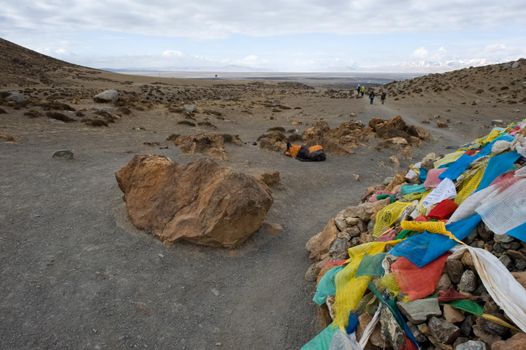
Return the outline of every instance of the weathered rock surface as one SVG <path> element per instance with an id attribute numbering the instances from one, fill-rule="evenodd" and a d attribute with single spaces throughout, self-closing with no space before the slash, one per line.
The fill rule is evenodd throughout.
<path id="1" fill-rule="evenodd" d="M 54 152 L 55 153 L 51 156 L 54 158 L 68 159 L 69 160 L 74 159 L 74 153 L 70 150 L 61 150 Z"/>
<path id="2" fill-rule="evenodd" d="M 440 316 L 442 315 L 437 298 L 429 298 L 427 299 L 421 299 L 406 303 L 402 302 L 398 302 L 398 305 L 403 314 L 407 317 L 409 321 L 415 324 L 419 324 L 425 322 L 429 317 L 434 316 Z"/>
<path id="3" fill-rule="evenodd" d="M 428 323 L 428 325 L 432 335 L 440 342 L 446 344 L 451 344 L 460 336 L 461 332 L 460 328 L 449 322 L 443 319 L 435 318 L 437 317 L 432 317 Z"/>
<path id="4" fill-rule="evenodd" d="M 306 248 L 310 253 L 310 258 L 317 260 L 322 260 L 328 253 L 331 246 L 333 242 L 337 237 L 338 232 L 339 232 L 333 219 L 331 219 L 322 231 L 316 235 L 310 238 L 306 244 Z"/>
<path id="5" fill-rule="evenodd" d="M 117 90 L 113 89 L 109 89 L 102 92 L 94 96 L 93 99 L 95 102 L 102 103 L 107 103 L 111 102 L 115 103 L 118 99 L 119 97 L 119 93 Z"/>
<path id="6" fill-rule="evenodd" d="M 470 340 L 469 341 L 459 344 L 455 347 L 455 350 L 486 350 L 486 346 L 484 342 L 480 341 Z"/>
<path id="7" fill-rule="evenodd" d="M 518 333 L 506 341 L 502 340 L 497 341 L 492 344 L 491 349 L 492 350 L 526 350 L 526 334 L 524 333 Z"/>
<path id="8" fill-rule="evenodd" d="M 260 228 L 273 201 L 268 188 L 253 177 L 219 165 L 211 159 L 203 159 L 184 165 L 180 165 L 163 156 L 151 155 L 138 155 L 116 173 L 116 178 L 120 188 L 123 192 L 130 220 L 137 228 L 151 232 L 163 242 L 171 243 L 180 240 L 189 241 L 200 245 L 233 247 L 239 245 Z"/>
<path id="9" fill-rule="evenodd" d="M 207 154 L 215 159 L 224 160 L 228 159 L 226 150 L 225 149 L 225 144 L 230 143 L 238 145 L 242 144 L 239 136 L 226 134 L 212 133 L 198 133 L 200 134 L 190 135 L 170 137 L 169 140 L 173 141 L 183 152 L 192 154 L 199 153 Z"/>

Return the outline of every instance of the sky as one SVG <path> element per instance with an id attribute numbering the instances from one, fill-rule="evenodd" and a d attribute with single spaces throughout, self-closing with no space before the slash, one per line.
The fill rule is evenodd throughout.
<path id="1" fill-rule="evenodd" d="M 100 0 L 96 1 L 76 0 L 3 0 L 0 9 L 0 37 L 45 54 L 74 63 L 100 68 L 141 70 L 206 71 L 317 72 L 441 72 L 458 68 L 504 62 L 526 57 L 526 0 L 489 1 L 483 0 L 274 0 L 255 1 L 247 0 Z"/>

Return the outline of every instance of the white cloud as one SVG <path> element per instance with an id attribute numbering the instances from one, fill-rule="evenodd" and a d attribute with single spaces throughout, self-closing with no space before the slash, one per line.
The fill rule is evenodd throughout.
<path id="1" fill-rule="evenodd" d="M 392 1 L 384 0 L 338 0 L 332 1 L 310 0 L 270 0 L 262 1 L 202 0 L 184 1 L 152 0 L 147 2 L 139 0 L 106 0 L 102 6 L 101 2 L 78 0 L 61 0 L 36 2 L 32 0 L 4 0 L 0 9 L 0 34 L 12 33 L 18 30 L 33 30 L 43 31 L 51 29 L 73 30 L 110 30 L 151 35 L 209 38 L 223 37 L 238 33 L 256 36 L 264 36 L 315 32 L 349 34 L 363 33 L 416 32 L 427 32 L 439 30 L 457 30 L 465 28 L 479 29 L 492 27 L 496 28 L 503 23 L 510 25 L 524 25 L 526 10 L 523 0 L 508 0 L 504 6 L 498 2 L 486 0 L 470 1 L 447 0 L 437 1 L 405 0 Z"/>
<path id="2" fill-rule="evenodd" d="M 161 55 L 162 57 L 173 58 L 178 58 L 183 56 L 183 54 L 181 51 L 175 50 L 164 50 Z"/>
<path id="3" fill-rule="evenodd" d="M 427 49 L 423 47 L 419 47 L 421 48 L 418 48 L 413 51 L 413 55 L 418 58 L 421 59 L 426 59 L 429 53 Z"/>

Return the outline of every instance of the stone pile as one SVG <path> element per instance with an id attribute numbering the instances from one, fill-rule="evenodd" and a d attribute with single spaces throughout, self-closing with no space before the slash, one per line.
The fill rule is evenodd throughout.
<path id="1" fill-rule="evenodd" d="M 413 251 L 433 252 L 433 247 L 417 246 L 427 241 L 419 237 L 422 231 L 403 230 L 412 221 L 433 224 L 444 223 L 456 210 L 456 205 L 442 221 L 432 218 L 431 210 L 450 199 L 441 200 L 424 211 L 421 202 L 435 190 L 436 184 L 426 188 L 424 182 L 432 171 L 440 171 L 439 164 L 451 165 L 465 152 L 472 154 L 483 152 L 484 146 L 489 145 L 493 151 L 488 160 L 499 154 L 512 157 L 517 161 L 492 169 L 488 163 L 488 175 L 512 185 L 525 181 L 522 177 L 525 160 L 521 136 L 526 130 L 526 121 L 504 128 L 496 128 L 488 136 L 478 139 L 455 153 L 439 157 L 432 153 L 411 167 L 409 171 L 387 179 L 383 184 L 368 188 L 360 203 L 342 210 L 329 220 L 323 230 L 309 240 L 305 246 L 313 263 L 306 272 L 305 280 L 319 282 L 314 300 L 320 306 L 327 328 L 302 348 L 306 350 L 325 349 L 347 338 L 337 327 L 344 325 L 350 335 L 360 339 L 369 324 L 374 328 L 364 349 L 416 349 L 416 344 L 423 349 L 505 349 L 526 348 L 520 341 L 526 337 L 501 301 L 494 299 L 494 288 L 512 288 L 510 282 L 505 286 L 495 286 L 482 277 L 478 258 L 468 249 L 448 254 L 447 249 L 436 258 L 420 266 L 414 265 L 417 258 L 390 251 L 406 239 L 414 243 Z M 490 230 L 484 217 L 476 219 L 474 227 L 462 237 L 463 245 L 490 252 L 499 266 L 508 270 L 507 278 L 516 284 L 515 288 L 526 287 L 526 241 L 519 239 L 520 235 L 498 234 Z M 380 138 L 405 137 L 413 143 L 423 138 L 413 136 L 410 128 L 393 126 L 402 124 L 399 118 L 388 121 L 371 121 L 370 126 Z M 475 163 L 474 169 L 467 168 L 464 175 L 455 180 L 459 188 L 452 198 L 457 199 L 460 206 L 469 196 L 459 197 L 480 165 Z M 364 267 L 365 256 L 373 257 L 379 254 L 381 275 L 370 271 L 360 276 L 357 271 Z M 401 270 L 398 274 L 394 267 L 405 259 L 413 270 Z M 349 315 L 340 316 L 343 305 L 351 305 Z M 440 228 L 427 228 L 437 236 L 441 236 Z M 398 202 L 408 209 L 395 211 Z M 475 193 L 476 186 L 471 188 L 470 193 Z M 357 261 L 359 265 L 349 269 Z M 378 322 L 374 322 L 376 311 Z"/>

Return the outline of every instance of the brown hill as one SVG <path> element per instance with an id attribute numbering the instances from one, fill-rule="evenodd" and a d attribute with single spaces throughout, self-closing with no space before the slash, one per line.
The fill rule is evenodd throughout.
<path id="1" fill-rule="evenodd" d="M 91 75 L 101 74 L 101 72 L 94 69 L 83 67 L 55 59 L 0 38 L 0 73 L 0 87 L 5 87 L 14 85 L 25 86 L 39 84 L 49 85 L 58 81 L 62 84 L 66 83 L 66 80 L 82 79 L 86 74 Z"/>
<path id="2" fill-rule="evenodd" d="M 492 103 L 513 104 L 526 102 L 526 59 L 504 63 L 477 67 L 472 67 L 441 74 L 431 74 L 409 80 L 394 82 L 386 85 L 388 94 L 396 100 L 404 99 L 408 97 L 443 98 L 462 97 L 468 103 L 475 104 L 486 101 Z"/>

